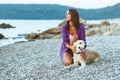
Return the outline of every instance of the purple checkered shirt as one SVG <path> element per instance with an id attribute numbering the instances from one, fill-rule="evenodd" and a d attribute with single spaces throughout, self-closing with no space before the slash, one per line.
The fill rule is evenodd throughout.
<path id="1" fill-rule="evenodd" d="M 63 54 L 64 53 L 69 49 L 64 45 L 66 44 L 70 44 L 69 33 L 69 29 L 66 28 L 66 24 L 65 23 L 62 27 L 62 38 L 63 40 L 60 51 L 60 57 L 62 60 Z M 84 40 L 85 44 L 86 42 L 86 38 L 84 25 L 82 24 L 80 24 L 80 25 L 76 32 L 77 35 L 79 40 Z"/>

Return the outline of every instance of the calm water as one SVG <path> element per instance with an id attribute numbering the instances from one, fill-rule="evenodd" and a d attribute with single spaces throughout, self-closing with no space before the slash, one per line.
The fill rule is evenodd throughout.
<path id="1" fill-rule="evenodd" d="M 26 39 L 24 39 L 24 34 L 30 33 L 34 32 L 32 33 L 39 33 L 44 31 L 50 28 L 56 27 L 59 23 L 63 21 L 64 20 L 0 20 L 0 24 L 3 23 L 9 24 L 17 28 L 4 29 L 0 29 L 0 33 L 1 33 L 6 37 L 9 39 L 4 39 L 0 40 L 0 46 L 1 46 L 13 43 L 19 41 L 26 41 Z M 99 23 L 104 20 L 87 20 L 87 23 Z M 110 20 L 110 19 L 106 21 L 109 21 L 111 23 L 116 22 L 120 22 L 120 19 Z"/>
<path id="2" fill-rule="evenodd" d="M 0 20 L 0 24 L 3 23 L 9 24 L 17 28 L 4 29 L 0 29 L 0 33 L 1 33 L 6 37 L 9 39 L 4 39 L 0 40 L 0 46 L 1 46 L 13 43 L 17 41 L 26 41 L 26 38 L 25 40 L 23 35 L 29 33 L 33 33 L 31 32 L 35 33 L 39 33 L 44 31 L 50 28 L 55 27 L 63 20 Z"/>
<path id="3" fill-rule="evenodd" d="M 55 27 L 63 20 L 0 20 L 0 25 L 2 23 L 11 24 L 11 25 L 16 27 L 17 28 L 4 29 L 0 29 L 0 33 L 4 34 L 4 36 L 9 38 L 12 37 L 17 37 L 19 33 L 20 34 L 24 34 L 33 32 L 38 33 L 50 28 Z"/>

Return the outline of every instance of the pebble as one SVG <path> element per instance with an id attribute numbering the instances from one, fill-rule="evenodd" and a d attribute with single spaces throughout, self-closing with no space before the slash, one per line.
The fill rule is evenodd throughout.
<path id="1" fill-rule="evenodd" d="M 9 45 L 0 47 L 0 79 L 3 80 L 9 79 L 12 80 L 17 80 L 15 79 L 22 80 L 119 80 L 120 78 L 120 36 L 91 36 L 93 37 L 88 37 L 86 38 L 88 47 L 87 48 L 98 52 L 100 56 L 100 60 L 97 62 L 88 65 L 82 70 L 77 69 L 79 68 L 69 69 L 64 69 L 64 67 L 60 59 L 59 54 L 60 49 L 62 41 L 62 39 L 51 39 L 39 40 L 28 42 L 11 44 Z"/>

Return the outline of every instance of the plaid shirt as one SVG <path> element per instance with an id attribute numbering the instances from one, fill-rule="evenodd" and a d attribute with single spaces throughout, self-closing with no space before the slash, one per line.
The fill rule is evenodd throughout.
<path id="1" fill-rule="evenodd" d="M 62 27 L 62 37 L 63 41 L 61 46 L 60 55 L 61 60 L 64 52 L 65 53 L 68 49 L 65 45 L 66 44 L 70 44 L 69 33 L 69 29 L 66 28 L 66 24 L 65 23 Z M 86 42 L 86 38 L 84 25 L 82 24 L 80 24 L 80 25 L 76 32 L 77 35 L 79 40 L 84 40 L 85 44 Z"/>

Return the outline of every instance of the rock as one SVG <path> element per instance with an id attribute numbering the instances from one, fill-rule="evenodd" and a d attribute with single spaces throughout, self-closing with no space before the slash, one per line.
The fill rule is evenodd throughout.
<path id="1" fill-rule="evenodd" d="M 60 34 L 53 37 L 55 39 L 60 39 L 62 36 L 62 34 Z"/>
<path id="2" fill-rule="evenodd" d="M 111 33 L 109 35 L 120 35 L 120 23 L 116 25 L 114 24 L 111 26 L 111 29 L 110 29 Z M 114 25 L 115 25 L 115 26 Z M 114 26 L 114 27 L 113 26 Z"/>
<path id="3" fill-rule="evenodd" d="M 57 35 L 61 33 L 61 27 L 54 27 L 56 28 L 52 28 L 45 31 L 41 33 L 39 33 L 45 35 L 46 34 L 50 34 Z"/>
<path id="4" fill-rule="evenodd" d="M 16 28 L 14 27 L 9 24 L 2 23 L 1 25 L 0 23 L 0 28 Z"/>
<path id="5" fill-rule="evenodd" d="M 98 27 L 100 25 L 98 24 L 88 24 L 86 25 L 90 28 Z"/>
<path id="6" fill-rule="evenodd" d="M 38 38 L 38 34 L 34 33 L 30 33 L 32 34 L 27 34 L 26 33 L 25 38 L 30 40 L 33 39 L 37 39 Z"/>
<path id="7" fill-rule="evenodd" d="M 87 35 L 88 36 L 92 36 L 96 34 L 96 31 L 94 30 L 92 30 L 88 32 Z"/>
<path id="8" fill-rule="evenodd" d="M 80 23 L 85 24 L 83 25 L 87 25 L 87 23 L 84 19 L 80 18 Z"/>
<path id="9" fill-rule="evenodd" d="M 0 33 L 0 39 L 6 38 L 4 36 L 4 35 Z"/>
<path id="10" fill-rule="evenodd" d="M 111 24 L 109 22 L 105 20 L 106 21 L 102 21 L 100 24 L 100 26 L 109 26 Z"/>
<path id="11" fill-rule="evenodd" d="M 53 38 L 54 35 L 52 34 L 44 34 L 46 35 L 40 34 L 38 38 L 39 39 L 49 39 Z"/>
<path id="12" fill-rule="evenodd" d="M 48 39 L 55 38 L 53 37 L 59 35 L 61 32 L 61 27 L 54 27 L 56 28 L 52 28 L 47 30 L 43 32 L 38 34 L 40 36 L 37 38 L 42 39 Z M 56 38 L 57 38 L 58 37 L 56 37 Z"/>

